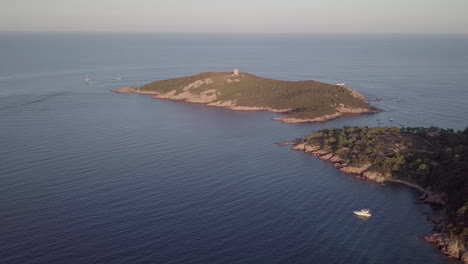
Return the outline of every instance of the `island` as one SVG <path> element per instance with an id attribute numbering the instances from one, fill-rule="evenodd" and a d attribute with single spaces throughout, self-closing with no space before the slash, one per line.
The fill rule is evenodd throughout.
<path id="1" fill-rule="evenodd" d="M 439 207 L 439 215 L 433 216 L 431 220 L 435 223 L 436 234 L 425 238 L 425 240 L 436 245 L 445 254 L 468 263 L 468 198 L 468 127 L 463 131 L 455 131 L 451 129 L 412 127 L 344 127 L 340 129 L 326 129 L 318 131 L 295 141 L 292 148 L 307 152 L 323 160 L 330 161 L 334 167 L 343 172 L 380 183 L 389 182 L 396 182 L 408 185 L 422 192 L 420 199 L 423 202 L 433 204 Z"/>
<path id="2" fill-rule="evenodd" d="M 374 113 L 380 111 L 365 101 L 365 97 L 353 89 L 339 85 L 333 85 L 310 80 L 306 81 L 288 81 L 269 79 L 246 73 L 240 73 L 237 69 L 232 72 L 207 72 L 185 77 L 152 82 L 139 88 L 123 87 L 113 91 L 120 93 L 134 93 L 152 95 L 154 98 L 176 100 L 228 108 L 233 110 L 248 111 L 259 111 L 263 110 L 272 112 L 283 113 L 282 117 L 274 118 L 285 123 L 295 123 L 325 121 L 339 117 L 346 114 Z"/>

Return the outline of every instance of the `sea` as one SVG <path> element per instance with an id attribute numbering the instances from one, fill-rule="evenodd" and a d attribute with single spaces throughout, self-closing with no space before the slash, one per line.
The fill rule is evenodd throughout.
<path id="1" fill-rule="evenodd" d="M 340 172 L 327 163 L 305 153 L 273 144 L 302 137 L 320 129 L 355 126 L 385 126 L 435 126 L 459 130 L 468 127 L 468 36 L 446 35 L 322 35 L 102 33 L 0 33 L 0 263 L 194 263 L 199 264 L 222 263 L 330 263 L 339 264 L 450 263 L 449 259 L 421 238 L 433 234 L 433 227 L 426 217 L 436 209 L 416 202 L 419 193 L 409 187 L 396 184 L 376 184 Z M 111 93 L 113 89 L 125 86 L 138 87 L 153 81 L 185 76 L 208 71 L 231 71 L 235 69 L 265 77 L 286 80 L 316 80 L 328 83 L 342 82 L 370 98 L 382 98 L 373 104 L 383 111 L 376 114 L 347 116 L 323 123 L 286 124 L 273 120 L 278 114 L 266 112 L 242 112 L 190 103 L 153 99 L 149 96 Z M 352 210 L 370 208 L 374 216 L 367 220 L 353 216 Z M 87 75 L 92 82 L 85 85 Z"/>

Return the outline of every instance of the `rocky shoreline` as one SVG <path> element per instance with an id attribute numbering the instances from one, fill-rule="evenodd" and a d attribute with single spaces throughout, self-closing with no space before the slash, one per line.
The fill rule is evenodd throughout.
<path id="1" fill-rule="evenodd" d="M 281 145 L 292 145 L 291 149 L 303 151 L 321 159 L 331 162 L 333 167 L 334 167 L 345 173 L 352 174 L 359 178 L 368 180 L 383 184 L 385 182 L 394 182 L 404 184 L 417 190 L 422 193 L 419 198 L 419 202 L 440 206 L 444 206 L 447 202 L 447 195 L 443 193 L 441 194 L 432 192 L 421 187 L 415 184 L 393 178 L 390 174 L 384 175 L 378 172 L 371 170 L 372 164 L 370 163 L 366 163 L 358 167 L 351 166 L 344 161 L 343 159 L 329 151 L 325 151 L 319 146 L 308 145 L 303 142 L 295 140 L 297 141 L 284 142 L 288 144 L 278 144 Z M 445 232 L 440 232 L 423 238 L 427 242 L 436 246 L 441 252 L 450 257 L 458 260 L 462 263 L 468 263 L 468 250 L 463 241 Z M 435 225 L 435 229 L 440 226 L 443 226 L 445 219 L 445 215 L 441 214 L 436 218 L 428 219 Z"/>
<path id="2" fill-rule="evenodd" d="M 266 111 L 276 113 L 288 113 L 293 109 L 276 109 L 268 107 L 254 106 L 241 106 L 237 105 L 237 102 L 231 100 L 225 101 L 216 101 L 217 99 L 216 91 L 207 90 L 198 95 L 190 93 L 188 89 L 182 93 L 178 94 L 174 91 L 166 93 L 161 93 L 154 91 L 147 91 L 131 87 L 122 87 L 112 91 L 118 93 L 130 94 L 133 93 L 145 95 L 151 95 L 156 99 L 165 99 L 177 101 L 184 101 L 186 102 L 204 104 L 210 106 L 222 107 L 228 109 L 236 111 Z M 281 122 L 289 124 L 296 123 L 322 122 L 338 118 L 345 115 L 378 113 L 379 110 L 366 109 L 362 108 L 351 108 L 341 105 L 336 108 L 336 113 L 313 118 L 295 118 L 286 116 L 273 118 L 273 120 L 281 121 Z M 350 93 L 357 98 L 364 98 L 361 94 L 349 88 Z M 204 80 L 203 83 L 209 82 L 210 81 Z"/>
<path id="3" fill-rule="evenodd" d="M 293 146 L 292 149 L 296 150 L 300 150 L 309 153 L 314 156 L 320 159 L 330 161 L 334 167 L 345 173 L 351 174 L 355 174 L 358 178 L 363 178 L 374 181 L 379 183 L 383 183 L 387 176 L 370 170 L 371 165 L 370 163 L 366 163 L 358 167 L 351 166 L 344 161 L 341 157 L 335 155 L 331 152 L 323 150 L 320 146 L 312 146 L 301 142 Z"/>
<path id="4" fill-rule="evenodd" d="M 294 150 L 300 150 L 308 153 L 322 160 L 330 161 L 334 167 L 345 173 L 352 174 L 359 178 L 365 179 L 379 183 L 392 182 L 403 184 L 411 187 L 421 192 L 420 200 L 425 203 L 437 205 L 446 205 L 446 194 L 440 194 L 431 192 L 415 184 L 393 178 L 391 174 L 384 174 L 371 170 L 372 164 L 368 162 L 358 167 L 352 166 L 348 164 L 340 157 L 328 151 L 323 150 L 320 146 L 313 146 L 300 142 L 294 144 L 290 144 Z"/>
<path id="5" fill-rule="evenodd" d="M 275 120 L 281 121 L 281 122 L 290 124 L 291 123 L 297 123 L 318 122 L 322 122 L 335 119 L 341 117 L 345 115 L 362 114 L 368 114 L 380 112 L 377 110 L 372 110 L 360 108 L 347 108 L 342 106 L 338 108 L 337 107 L 337 112 L 333 114 L 323 116 L 310 119 L 303 119 L 288 117 L 282 117 L 272 118 Z"/>
<path id="6" fill-rule="evenodd" d="M 468 251 L 465 246 L 463 241 L 460 240 L 445 233 L 436 233 L 431 236 L 424 237 L 425 241 L 434 245 L 438 248 L 441 252 L 450 257 L 458 260 L 462 263 L 468 263 Z"/>

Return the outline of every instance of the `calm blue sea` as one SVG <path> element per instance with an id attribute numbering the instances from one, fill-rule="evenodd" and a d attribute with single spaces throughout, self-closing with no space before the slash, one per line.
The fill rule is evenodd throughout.
<path id="1" fill-rule="evenodd" d="M 413 202 L 419 194 L 404 186 L 388 184 L 384 186 L 354 178 L 307 154 L 273 144 L 277 142 L 303 136 L 322 128 L 362 125 L 375 126 L 379 118 L 387 125 L 428 126 L 462 129 L 468 125 L 468 36 L 350 35 L 345 36 L 317 35 L 100 34 L 37 34 L 1 33 L 0 42 L 0 263 L 7 263 L 314 263 L 450 263 L 440 252 L 420 239 L 433 232 L 424 214 L 432 211 L 431 207 Z M 205 71 L 230 71 L 235 68 L 265 77 L 290 80 L 312 79 L 332 83 L 343 82 L 367 96 L 384 98 L 376 106 L 385 111 L 374 115 L 350 116 L 323 123 L 286 125 L 273 120 L 276 114 L 263 112 L 238 112 L 201 105 L 153 99 L 149 96 L 114 94 L 110 90 L 123 86 L 139 86 L 151 81 L 183 76 Z M 367 221 L 354 217 L 351 210 L 369 207 L 376 215 Z M 84 85 L 86 74 L 92 79 L 92 84 Z M 119 72 L 125 79 L 116 80 Z"/>

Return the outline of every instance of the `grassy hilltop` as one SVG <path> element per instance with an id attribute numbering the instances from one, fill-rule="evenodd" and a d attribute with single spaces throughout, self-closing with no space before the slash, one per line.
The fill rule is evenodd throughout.
<path id="1" fill-rule="evenodd" d="M 340 116 L 349 113 L 371 113 L 377 110 L 365 101 L 363 96 L 350 88 L 313 81 L 287 81 L 268 79 L 246 73 L 235 75 L 225 72 L 207 72 L 191 76 L 153 82 L 145 85 L 135 91 L 136 93 L 155 94 L 157 98 L 163 98 L 228 107 L 237 110 L 264 110 L 285 112 L 285 121 L 322 121 Z"/>

